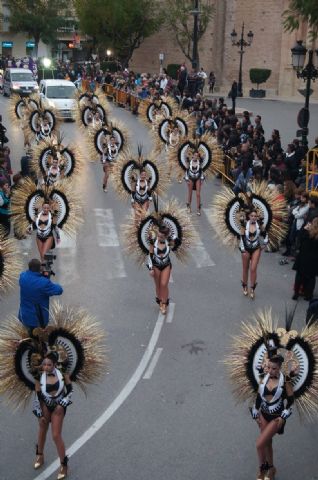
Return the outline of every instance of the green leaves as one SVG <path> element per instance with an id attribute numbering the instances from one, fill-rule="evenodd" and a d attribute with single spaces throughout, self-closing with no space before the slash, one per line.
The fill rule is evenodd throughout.
<path id="1" fill-rule="evenodd" d="M 195 4 L 193 0 L 166 0 L 165 5 L 166 23 L 168 27 L 174 34 L 177 42 L 181 50 L 190 61 L 193 61 L 192 55 L 193 45 L 193 13 Z M 198 19 L 198 41 L 201 39 L 205 32 L 210 21 L 213 17 L 215 10 L 212 0 L 201 0 L 199 3 L 199 9 L 200 13 Z"/>
<path id="2" fill-rule="evenodd" d="M 313 40 L 318 38 L 318 0 L 290 0 L 289 8 L 283 12 L 283 25 L 285 30 L 290 32 L 299 29 L 300 23 L 303 22 L 308 22 L 309 30 L 309 35 Z"/>
<path id="3" fill-rule="evenodd" d="M 68 12 L 69 3 L 65 0 L 56 0 L 52 1 L 48 0 L 8 0 L 8 4 L 10 11 L 10 30 L 14 32 L 25 32 L 38 44 L 40 39 L 47 44 L 53 42 L 57 35 L 57 29 L 64 25 L 66 17 L 70 16 L 70 12 Z"/>
<path id="4" fill-rule="evenodd" d="M 134 50 L 139 47 L 143 40 L 157 31 L 163 23 L 163 17 L 161 7 L 161 2 L 157 0 L 108 0 L 75 0 L 75 7 L 80 23 L 80 27 L 81 31 L 93 37 L 97 46 L 112 49 L 119 58 L 125 63 L 130 59 Z"/>

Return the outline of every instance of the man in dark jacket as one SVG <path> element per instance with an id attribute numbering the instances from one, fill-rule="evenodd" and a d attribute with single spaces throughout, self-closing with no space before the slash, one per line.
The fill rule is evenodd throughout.
<path id="1" fill-rule="evenodd" d="M 49 321 L 49 300 L 51 296 L 63 294 L 63 288 L 58 284 L 54 284 L 50 279 L 42 275 L 41 270 L 41 262 L 37 259 L 32 259 L 29 263 L 29 270 L 21 273 L 19 278 L 20 292 L 20 305 L 18 317 L 19 319 L 31 334 L 33 329 L 37 327 L 45 327 Z"/>

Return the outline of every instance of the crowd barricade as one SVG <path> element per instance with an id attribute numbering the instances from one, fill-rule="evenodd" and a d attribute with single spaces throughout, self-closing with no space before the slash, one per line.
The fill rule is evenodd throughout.
<path id="1" fill-rule="evenodd" d="M 306 191 L 313 195 L 318 196 L 318 149 L 317 147 L 308 151 L 306 158 Z"/>
<path id="2" fill-rule="evenodd" d="M 104 83 L 103 88 L 108 99 L 113 100 L 115 95 L 114 89 L 113 85 L 109 84 L 105 84 Z"/>

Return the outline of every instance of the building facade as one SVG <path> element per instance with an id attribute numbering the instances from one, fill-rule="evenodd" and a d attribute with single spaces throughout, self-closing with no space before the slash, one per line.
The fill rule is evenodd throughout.
<path id="1" fill-rule="evenodd" d="M 249 90 L 256 85 L 251 84 L 248 71 L 252 68 L 269 68 L 272 72 L 270 78 L 261 88 L 265 88 L 268 93 L 285 97 L 298 96 L 302 98 L 297 89 L 304 89 L 304 82 L 297 78 L 291 66 L 291 50 L 297 40 L 303 39 L 307 46 L 314 49 L 318 47 L 318 43 L 311 45 L 308 40 L 307 26 L 303 25 L 299 31 L 290 34 L 283 31 L 282 22 L 282 14 L 288 7 L 290 0 L 236 0 L 214 0 L 215 13 L 204 36 L 199 43 L 200 64 L 207 72 L 214 71 L 216 78 L 216 84 L 220 92 L 227 93 L 233 81 L 238 79 L 239 61 L 238 47 L 232 46 L 231 33 L 234 27 L 240 38 L 242 24 L 245 23 L 245 34 L 251 29 L 255 35 L 251 47 L 246 47 L 243 57 L 243 78 L 244 94 L 247 95 Z M 181 63 L 186 60 L 175 40 L 172 32 L 165 29 L 149 38 L 135 52 L 130 65 L 136 72 L 159 72 L 159 54 L 164 53 L 164 66 L 173 63 Z M 318 90 L 314 83 L 312 98 L 318 98 Z"/>
<path id="2" fill-rule="evenodd" d="M 77 22 L 75 15 L 67 20 L 68 26 L 61 28 L 57 31 L 57 42 L 54 48 L 40 41 L 38 47 L 38 57 L 53 57 L 63 61 L 68 60 L 79 60 L 86 58 L 86 47 L 89 40 L 87 36 L 79 35 L 76 30 Z M 24 32 L 18 33 L 14 33 L 10 32 L 10 12 L 8 7 L 8 3 L 4 0 L 0 0 L 0 53 L 5 57 L 23 58 L 25 56 L 35 57 L 35 52 L 34 48 L 35 46 L 34 39 L 28 37 Z"/>

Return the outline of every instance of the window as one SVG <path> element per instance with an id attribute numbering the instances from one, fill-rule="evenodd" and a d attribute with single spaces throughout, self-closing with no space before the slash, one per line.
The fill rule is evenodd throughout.
<path id="1" fill-rule="evenodd" d="M 32 74 L 33 73 L 27 72 L 11 72 L 11 80 L 14 81 L 19 82 L 24 81 L 22 82 L 34 81 Z"/>
<path id="2" fill-rule="evenodd" d="M 75 86 L 67 85 L 59 85 L 55 86 L 47 86 L 47 98 L 51 98 L 52 99 L 56 98 L 61 99 L 69 99 L 73 98 L 76 88 Z"/>

